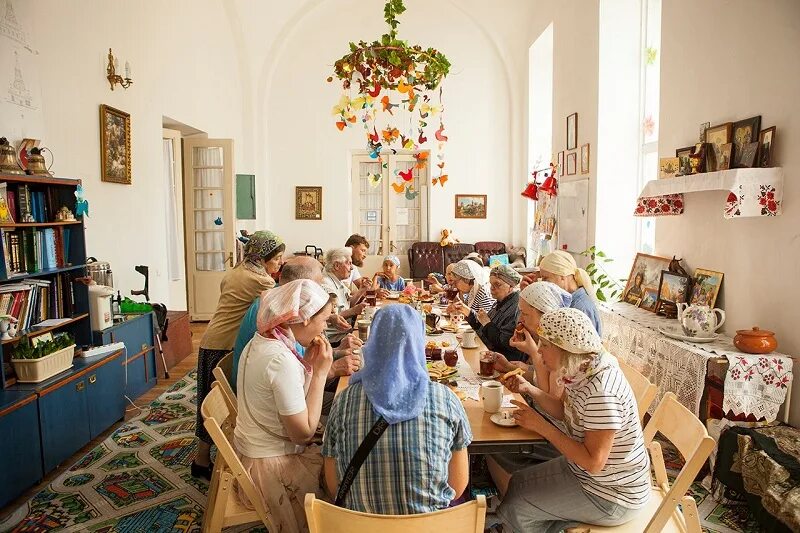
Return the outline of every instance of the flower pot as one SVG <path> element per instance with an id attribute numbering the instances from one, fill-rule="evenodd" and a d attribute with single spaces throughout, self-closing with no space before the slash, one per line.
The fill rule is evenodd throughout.
<path id="1" fill-rule="evenodd" d="M 75 345 L 73 344 L 44 357 L 36 359 L 10 359 L 17 375 L 17 381 L 21 383 L 35 383 L 43 381 L 59 373 L 72 367 L 72 362 L 75 350 Z"/>
<path id="2" fill-rule="evenodd" d="M 778 344 L 773 332 L 761 329 L 756 326 L 749 330 L 737 330 L 737 334 L 734 339 L 734 345 L 743 352 L 754 354 L 766 354 L 775 350 Z"/>

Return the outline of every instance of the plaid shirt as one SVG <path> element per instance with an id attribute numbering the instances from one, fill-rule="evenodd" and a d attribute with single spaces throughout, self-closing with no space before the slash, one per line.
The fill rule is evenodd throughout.
<path id="1" fill-rule="evenodd" d="M 446 508 L 456 493 L 448 484 L 448 468 L 453 452 L 467 447 L 472 440 L 472 436 L 466 414 L 458 398 L 443 385 L 431 382 L 426 403 L 420 417 L 389 426 L 371 451 L 357 475 L 345 500 L 345 507 L 361 512 L 399 515 L 424 513 Z M 347 387 L 335 400 L 327 423 L 321 455 L 336 459 L 338 477 L 341 479 L 362 440 L 378 419 L 360 383 Z"/>

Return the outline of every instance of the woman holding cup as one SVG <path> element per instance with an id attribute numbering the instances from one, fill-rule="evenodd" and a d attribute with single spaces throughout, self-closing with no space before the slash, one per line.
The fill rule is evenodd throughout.
<path id="1" fill-rule="evenodd" d="M 451 315 L 456 314 L 467 315 L 472 312 L 477 312 L 481 310 L 488 312 L 496 302 L 491 295 L 484 269 L 475 262 L 470 260 L 461 260 L 455 264 L 452 270 L 452 274 L 454 278 L 454 285 L 460 296 L 466 298 L 466 304 L 458 297 L 448 306 L 447 310 Z"/>

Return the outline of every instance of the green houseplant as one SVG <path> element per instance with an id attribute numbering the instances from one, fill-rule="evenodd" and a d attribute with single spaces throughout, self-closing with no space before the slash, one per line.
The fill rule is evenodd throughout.
<path id="1" fill-rule="evenodd" d="M 11 361 L 14 367 L 19 382 L 26 383 L 42 381 L 71 367 L 74 354 L 75 342 L 73 337 L 68 333 L 63 333 L 51 339 L 38 341 L 35 346 L 26 334 L 14 348 Z"/>
<path id="2" fill-rule="evenodd" d="M 601 250 L 594 246 L 590 247 L 579 254 L 589 258 L 590 262 L 585 269 L 596 289 L 596 295 L 597 299 L 603 302 L 611 302 L 616 301 L 624 289 L 624 283 L 627 279 L 616 279 L 606 270 L 605 265 L 614 261 Z"/>

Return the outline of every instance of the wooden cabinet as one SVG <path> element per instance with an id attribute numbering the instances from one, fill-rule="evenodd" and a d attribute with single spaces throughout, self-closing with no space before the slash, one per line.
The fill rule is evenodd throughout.
<path id="1" fill-rule="evenodd" d="M 152 312 L 140 315 L 132 315 L 122 322 L 104 330 L 93 332 L 95 345 L 100 345 L 115 342 L 121 342 L 125 343 L 127 354 L 123 355 L 124 377 L 124 392 L 129 398 L 135 399 L 154 386 L 156 382 L 156 366 L 154 334 L 154 316 Z"/>
<path id="2" fill-rule="evenodd" d="M 0 434 L 4 436 L 0 441 L 0 507 L 4 506 L 26 488 L 34 484 L 43 477 L 43 471 L 40 438 L 37 396 L 33 391 L 0 392 L 0 405 L 6 404 L 6 407 L 0 408 Z"/>

